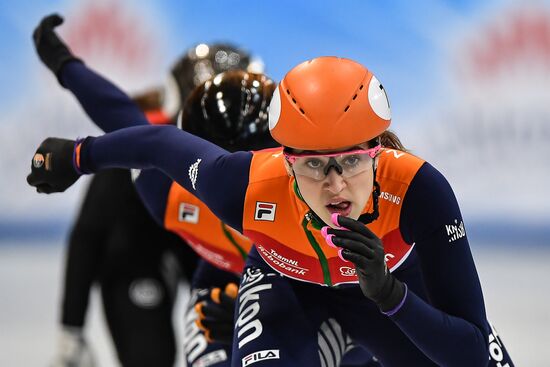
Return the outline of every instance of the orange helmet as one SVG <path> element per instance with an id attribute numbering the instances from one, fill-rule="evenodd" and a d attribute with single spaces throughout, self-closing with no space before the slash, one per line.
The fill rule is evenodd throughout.
<path id="1" fill-rule="evenodd" d="M 333 57 L 320 57 L 300 64 L 288 72 L 275 91 L 270 105 L 269 116 L 269 126 L 273 138 L 283 146 L 303 150 L 323 150 L 338 149 L 363 143 L 376 137 L 386 130 L 391 122 L 391 112 L 386 94 L 381 84 L 371 72 L 360 64 L 349 59 Z"/>

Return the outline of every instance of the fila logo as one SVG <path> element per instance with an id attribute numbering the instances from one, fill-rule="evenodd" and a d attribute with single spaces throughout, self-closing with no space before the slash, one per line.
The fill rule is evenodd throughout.
<path id="1" fill-rule="evenodd" d="M 278 349 L 276 350 L 265 350 L 252 353 L 242 358 L 242 367 L 245 367 L 257 362 L 270 359 L 280 359 L 279 355 L 279 351 Z"/>
<path id="2" fill-rule="evenodd" d="M 255 217 L 254 219 L 258 221 L 274 221 L 275 217 L 276 208 L 276 204 L 275 203 L 263 202 L 256 202 Z"/>
<path id="3" fill-rule="evenodd" d="M 194 205 L 186 203 L 180 203 L 179 207 L 178 216 L 178 220 L 181 222 L 186 222 L 195 224 L 198 223 L 199 216 L 199 212 L 200 208 Z"/>
<path id="4" fill-rule="evenodd" d="M 446 232 L 449 237 L 448 243 L 449 242 L 450 243 L 462 238 L 466 236 L 464 225 L 462 220 L 459 225 L 457 219 L 454 220 L 455 224 L 453 225 L 445 225 Z"/>

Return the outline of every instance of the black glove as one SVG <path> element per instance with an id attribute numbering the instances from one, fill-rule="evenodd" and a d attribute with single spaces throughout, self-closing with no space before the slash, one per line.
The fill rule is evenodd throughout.
<path id="1" fill-rule="evenodd" d="M 56 138 L 48 138 L 41 143 L 36 152 L 31 163 L 31 172 L 27 177 L 27 181 L 30 185 L 36 187 L 38 193 L 44 193 L 63 192 L 75 182 L 80 176 L 73 166 L 73 157 L 75 146 L 75 141 L 71 140 Z"/>
<path id="2" fill-rule="evenodd" d="M 195 309 L 199 317 L 196 321 L 197 326 L 203 331 L 208 342 L 214 342 L 227 345 L 232 345 L 234 320 L 234 313 L 236 300 L 238 289 L 237 285 L 233 283 L 226 284 L 224 292 L 219 288 L 212 288 L 207 299 L 199 302 L 195 305 Z"/>
<path id="3" fill-rule="evenodd" d="M 392 275 L 388 270 L 385 260 L 385 256 L 382 241 L 361 222 L 339 215 L 333 215 L 334 223 L 343 229 L 335 229 L 328 227 L 323 227 L 323 234 L 328 244 L 343 248 L 340 253 L 342 258 L 352 262 L 355 266 L 361 290 L 365 296 L 377 304 L 381 311 L 386 313 L 395 309 L 405 298 L 406 286 Z"/>
<path id="4" fill-rule="evenodd" d="M 43 18 L 38 26 L 33 33 L 33 38 L 36 50 L 41 60 L 56 76 L 61 85 L 60 75 L 59 73 L 63 65 L 67 62 L 73 60 L 81 61 L 73 55 L 69 49 L 65 44 L 58 36 L 53 29 L 63 23 L 63 18 L 57 14 L 53 14 Z"/>

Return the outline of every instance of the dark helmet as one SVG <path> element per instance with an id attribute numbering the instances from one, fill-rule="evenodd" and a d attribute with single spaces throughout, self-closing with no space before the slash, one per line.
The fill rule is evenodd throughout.
<path id="1" fill-rule="evenodd" d="M 223 72 L 236 69 L 254 72 L 263 72 L 263 64 L 259 59 L 255 59 L 246 51 L 228 43 L 219 43 L 207 44 L 201 43 L 189 48 L 187 52 L 175 63 L 171 70 L 172 82 L 176 86 L 178 95 L 173 102 L 183 106 L 188 95 L 199 85 L 210 79 L 216 75 Z"/>
<path id="2" fill-rule="evenodd" d="M 268 121 L 268 107 L 274 90 L 276 86 L 272 80 L 263 74 L 250 73 L 242 70 L 234 70 L 219 74 L 195 89 L 186 101 L 180 120 L 182 129 L 211 142 L 229 151 L 250 150 L 256 150 L 279 146 L 270 136 Z"/>

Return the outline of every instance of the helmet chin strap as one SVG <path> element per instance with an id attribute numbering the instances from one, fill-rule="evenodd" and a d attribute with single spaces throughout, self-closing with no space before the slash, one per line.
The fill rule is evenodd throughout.
<path id="1" fill-rule="evenodd" d="M 379 216 L 379 206 L 380 186 L 376 179 L 376 171 L 377 169 L 373 163 L 373 190 L 372 194 L 373 200 L 373 208 L 372 212 L 363 214 L 357 219 L 364 224 L 368 224 L 376 220 Z M 303 201 L 310 209 L 308 215 L 314 227 L 319 229 L 327 224 L 313 211 L 307 202 L 306 202 L 301 193 L 296 178 L 294 181 L 294 186 L 295 192 L 299 199 Z M 294 171 L 292 171 L 294 178 L 296 177 Z"/>
<path id="2" fill-rule="evenodd" d="M 380 186 L 376 180 L 374 178 L 373 183 L 373 185 L 374 189 L 372 194 L 373 200 L 373 212 L 363 214 L 357 219 L 364 224 L 368 224 L 376 220 L 379 216 L 379 204 L 378 206 L 380 191 Z"/>

